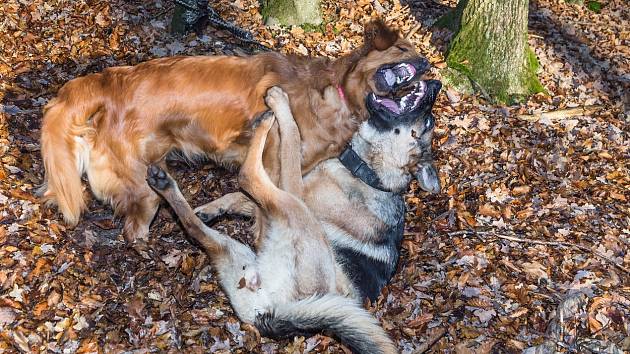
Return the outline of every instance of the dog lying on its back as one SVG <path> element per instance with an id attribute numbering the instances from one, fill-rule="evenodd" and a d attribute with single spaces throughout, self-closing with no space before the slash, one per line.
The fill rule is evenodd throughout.
<path id="1" fill-rule="evenodd" d="M 170 176 L 157 166 L 151 166 L 148 171 L 148 183 L 164 197 L 175 211 L 187 232 L 206 250 L 235 311 L 241 320 L 252 323 L 266 336 L 283 337 L 326 331 L 336 336 L 357 354 L 396 353 L 396 348 L 375 319 L 352 296 L 356 291 L 335 259 L 321 224 L 303 201 L 304 191 L 299 152 L 300 140 L 298 131 L 289 106 L 288 97 L 280 88 L 269 89 L 266 100 L 274 112 L 279 124 L 280 140 L 280 171 L 278 188 L 274 185 L 263 167 L 262 158 L 266 138 L 273 121 L 274 114 L 263 114 L 256 125 L 247 154 L 239 175 L 239 184 L 260 208 L 259 216 L 264 226 L 257 254 L 245 245 L 205 225 L 198 219 Z"/>
<path id="2" fill-rule="evenodd" d="M 435 123 L 431 110 L 441 87 L 439 80 L 417 81 L 404 96 L 394 99 L 384 98 L 371 94 L 366 97 L 366 106 L 370 115 L 354 135 L 349 146 L 339 157 L 324 161 L 304 176 L 304 202 L 322 224 L 327 237 L 333 247 L 336 259 L 353 283 L 358 296 L 375 300 L 395 272 L 404 229 L 405 207 L 402 195 L 407 189 L 414 174 L 423 190 L 434 193 L 440 191 L 440 183 L 431 156 L 431 141 Z M 231 193 L 196 209 L 201 219 L 208 223 L 221 214 L 228 213 L 253 216 L 254 206 L 243 193 Z"/>

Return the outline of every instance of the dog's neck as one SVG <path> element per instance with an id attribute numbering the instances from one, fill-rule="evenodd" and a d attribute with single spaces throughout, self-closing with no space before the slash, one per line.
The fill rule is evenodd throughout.
<path id="1" fill-rule="evenodd" d="M 410 175 L 403 170 L 400 166 L 396 166 L 388 162 L 387 158 L 383 156 L 384 151 L 376 146 L 362 135 L 363 130 L 367 130 L 374 129 L 365 121 L 351 139 L 350 146 L 360 159 L 364 161 L 367 166 L 376 174 L 380 183 L 380 189 L 396 193 L 401 193 L 405 191 L 411 180 Z"/>
<path id="2" fill-rule="evenodd" d="M 379 177 L 374 170 L 370 168 L 368 164 L 354 151 L 351 145 L 348 145 L 340 155 L 338 158 L 344 167 L 350 171 L 353 176 L 359 179 L 369 186 L 382 191 L 389 192 L 382 184 Z"/>

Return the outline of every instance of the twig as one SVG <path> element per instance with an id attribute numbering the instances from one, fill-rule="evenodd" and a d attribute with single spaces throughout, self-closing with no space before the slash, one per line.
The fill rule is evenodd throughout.
<path id="1" fill-rule="evenodd" d="M 412 36 L 420 29 L 421 25 L 422 24 L 418 24 L 412 28 L 407 34 L 405 37 L 407 39 L 411 39 Z"/>
<path id="2" fill-rule="evenodd" d="M 528 36 L 532 38 L 542 39 L 546 38 L 544 37 L 536 34 L 530 33 L 528 33 Z"/>
<path id="3" fill-rule="evenodd" d="M 565 109 L 548 112 L 539 113 L 535 114 L 519 115 L 518 119 L 526 121 L 534 122 L 538 121 L 543 118 L 546 118 L 550 120 L 560 120 L 577 116 L 581 116 L 591 114 L 602 108 L 602 106 L 598 105 L 594 105 L 590 106 L 580 107 L 575 108 Z"/>
<path id="4" fill-rule="evenodd" d="M 435 332 L 431 337 L 418 348 L 411 353 L 414 354 L 421 354 L 426 352 L 427 351 L 438 341 L 446 334 L 447 330 L 444 328 L 440 328 L 435 331 Z"/>
<path id="5" fill-rule="evenodd" d="M 481 85 L 471 78 L 469 76 L 469 79 L 471 82 L 474 89 L 481 93 L 482 97 L 487 101 L 493 104 L 496 102 L 494 100 Z"/>
<path id="6" fill-rule="evenodd" d="M 487 236 L 492 236 L 500 239 L 504 239 L 516 242 L 536 244 L 560 247 L 564 247 L 576 249 L 586 253 L 590 253 L 599 258 L 604 260 L 613 265 L 627 274 L 630 274 L 630 269 L 627 268 L 604 255 L 587 247 L 577 244 L 561 241 L 545 241 L 526 238 L 515 237 L 515 236 L 502 235 L 486 231 L 466 230 L 462 230 L 449 233 L 447 234 L 453 236 L 469 234 L 473 234 Z"/>

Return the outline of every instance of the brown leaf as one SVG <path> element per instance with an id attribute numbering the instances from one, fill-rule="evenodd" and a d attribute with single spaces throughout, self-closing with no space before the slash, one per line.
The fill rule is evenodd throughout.
<path id="1" fill-rule="evenodd" d="M 512 193 L 514 196 L 518 196 L 526 194 L 530 192 L 531 188 L 532 187 L 525 185 L 521 185 L 523 186 L 517 186 L 512 189 Z"/>
<path id="2" fill-rule="evenodd" d="M 489 203 L 485 203 L 479 207 L 478 213 L 482 215 L 492 217 L 498 219 L 501 217 L 501 213 L 493 206 Z"/>

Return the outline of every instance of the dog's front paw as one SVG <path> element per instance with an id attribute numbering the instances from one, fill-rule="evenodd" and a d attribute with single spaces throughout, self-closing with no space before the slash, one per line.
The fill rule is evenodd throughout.
<path id="1" fill-rule="evenodd" d="M 147 181 L 150 186 L 155 189 L 161 191 L 165 190 L 173 185 L 171 177 L 161 168 L 156 165 L 149 165 L 147 172 Z"/>
<path id="2" fill-rule="evenodd" d="M 285 107 L 289 105 L 289 99 L 287 94 L 281 88 L 277 86 L 272 86 L 274 87 L 269 88 L 266 95 L 265 100 L 266 104 L 273 110 L 276 111 L 281 108 Z"/>

